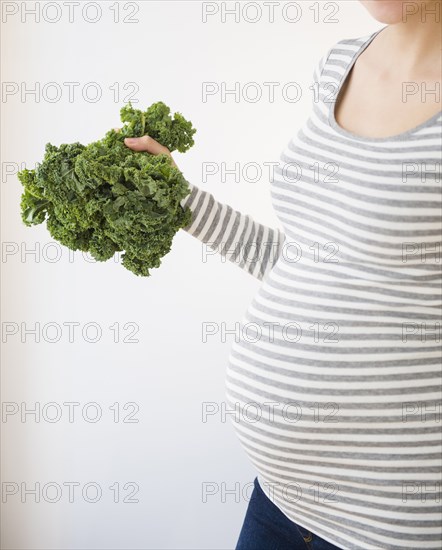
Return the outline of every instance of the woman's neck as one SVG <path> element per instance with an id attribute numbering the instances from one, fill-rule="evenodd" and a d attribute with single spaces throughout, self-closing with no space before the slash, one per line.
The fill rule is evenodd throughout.
<path id="1" fill-rule="evenodd" d="M 413 6 L 420 6 L 420 11 L 411 15 L 405 15 L 402 22 L 389 25 L 379 35 L 379 46 L 393 59 L 397 69 L 404 73 L 415 74 L 428 73 L 440 76 L 442 64 L 442 49 L 441 2 L 429 2 L 409 3 Z"/>

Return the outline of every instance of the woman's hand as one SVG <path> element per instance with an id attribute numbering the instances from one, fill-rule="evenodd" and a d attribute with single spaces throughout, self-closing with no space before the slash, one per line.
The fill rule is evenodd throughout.
<path id="1" fill-rule="evenodd" d="M 164 146 L 159 143 L 154 139 L 146 135 L 141 137 L 135 138 L 125 138 L 124 142 L 126 146 L 135 151 L 140 152 L 144 151 L 154 155 L 163 154 L 167 154 L 171 159 L 174 166 L 178 168 L 172 157 L 171 153 L 168 148 Z"/>

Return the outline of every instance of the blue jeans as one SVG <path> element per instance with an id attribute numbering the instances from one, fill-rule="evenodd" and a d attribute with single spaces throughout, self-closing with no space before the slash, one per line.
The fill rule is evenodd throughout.
<path id="1" fill-rule="evenodd" d="M 328 542 L 287 518 L 279 509 L 266 495 L 255 478 L 253 491 L 249 503 L 244 521 L 235 550 L 340 550 L 338 547 Z"/>

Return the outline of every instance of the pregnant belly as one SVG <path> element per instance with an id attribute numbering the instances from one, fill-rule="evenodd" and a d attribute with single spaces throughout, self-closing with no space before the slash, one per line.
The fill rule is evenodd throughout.
<path id="1" fill-rule="evenodd" d="M 269 277 L 260 288 L 240 323 L 239 336 L 231 347 L 226 374 L 226 396 L 230 419 L 247 454 L 257 469 L 265 491 L 295 521 L 308 516 L 320 503 L 323 514 L 345 513 L 350 505 L 364 508 L 364 498 L 372 499 L 406 519 L 413 499 L 403 502 L 404 486 L 408 483 L 426 484 L 436 480 L 440 459 L 441 392 L 440 383 L 440 320 L 433 305 L 395 303 L 383 304 L 380 298 L 346 300 L 345 305 L 339 303 L 339 289 L 330 297 L 330 288 L 322 288 L 309 298 L 289 289 L 277 291 Z M 428 513 L 426 506 L 434 505 L 434 495 L 429 494 L 417 515 Z"/>

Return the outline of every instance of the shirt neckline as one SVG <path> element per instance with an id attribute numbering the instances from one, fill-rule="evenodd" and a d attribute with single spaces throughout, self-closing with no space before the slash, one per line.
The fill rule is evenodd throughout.
<path id="1" fill-rule="evenodd" d="M 376 137 L 362 136 L 343 128 L 337 123 L 335 116 L 335 109 L 337 100 L 348 75 L 358 58 L 380 32 L 389 26 L 387 25 L 371 34 L 365 42 L 356 50 L 347 66 L 343 75 L 339 82 L 336 94 L 335 99 L 331 104 L 329 111 L 328 121 L 330 126 L 338 133 L 345 137 L 362 141 L 373 142 L 394 141 L 402 139 L 432 124 L 434 122 L 441 116 L 442 110 L 436 113 L 428 119 L 416 126 L 410 129 L 395 135 L 383 137 Z"/>

